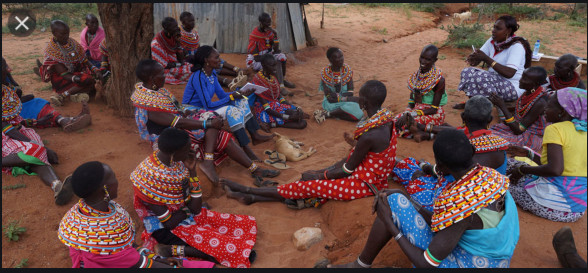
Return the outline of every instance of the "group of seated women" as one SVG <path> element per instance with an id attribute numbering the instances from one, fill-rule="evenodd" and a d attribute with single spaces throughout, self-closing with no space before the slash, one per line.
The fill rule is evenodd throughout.
<path id="1" fill-rule="evenodd" d="M 358 122 L 354 134 L 344 133 L 342 137 L 351 147 L 348 155 L 324 169 L 303 171 L 300 179 L 274 187 L 262 179 L 277 177 L 281 172 L 257 166 L 260 160 L 250 147 L 270 140 L 273 136 L 259 133 L 276 127 L 304 129 L 310 116 L 284 98 L 283 61 L 270 52 L 256 54 L 249 60 L 259 68 L 251 82 L 266 89 L 259 91 L 250 89 L 225 92 L 218 77 L 224 62 L 214 47 L 199 44 L 192 14 L 182 13 L 182 31 L 175 20 L 164 19 L 163 29 L 153 40 L 153 59 L 140 60 L 135 71 L 139 80 L 130 99 L 135 107 L 135 118 L 141 138 L 150 142 L 153 150 L 131 173 L 135 209 L 143 225 L 141 249 L 134 244 L 135 226 L 128 212 L 116 202 L 118 181 L 112 169 L 106 164 L 95 161 L 82 164 L 62 183 L 50 165 L 57 159 L 34 132 L 20 124 L 20 99 L 5 81 L 6 69 L 3 61 L 3 170 L 26 173 L 37 172 L 43 181 L 54 190 L 57 204 L 66 204 L 74 193 L 81 199 L 63 216 L 57 236 L 69 249 L 73 267 L 176 267 L 209 268 L 216 267 L 249 268 L 256 258 L 255 245 L 258 231 L 255 217 L 212 211 L 203 201 L 196 165 L 215 187 L 222 186 L 228 197 L 247 205 L 257 202 L 281 202 L 294 209 L 317 207 L 329 200 L 351 200 L 374 196 L 372 212 L 377 214 L 365 246 L 355 261 L 334 267 L 369 267 L 390 239 L 394 239 L 415 267 L 508 267 L 519 238 L 519 221 L 516 205 L 536 215 L 554 221 L 570 222 L 579 220 L 586 212 L 586 90 L 573 69 L 577 63 L 567 55 L 561 56 L 551 77 L 542 67 L 531 67 L 528 41 L 513 34 L 519 28 L 512 16 L 502 16 L 495 23 L 491 38 L 467 58 L 468 67 L 462 71 L 459 88 L 470 97 L 462 106 L 462 126 L 456 128 L 445 122 L 446 80 L 436 63 L 439 49 L 431 44 L 421 50 L 418 69 L 409 77 L 407 86 L 410 91 L 408 107 L 396 114 L 382 106 L 388 94 L 386 86 L 378 80 L 366 81 L 355 96 L 352 69 L 345 63 L 342 50 L 332 47 L 327 50 L 329 65 L 322 70 L 319 91 L 323 93 L 322 108 L 313 113 L 319 124 L 329 117 Z M 433 140 L 434 164 L 412 158 L 396 159 L 397 136 L 419 141 Z M 250 171 L 257 187 L 249 187 L 220 177 L 214 168 L 228 156 Z M 163 86 L 167 84 L 186 84 L 181 103 Z M 275 36 L 268 24 L 266 16 L 260 16 L 260 28 Z M 500 123 L 491 126 L 494 106 L 498 109 Z M 473 67 L 482 62 L 490 65 L 488 71 Z M 389 189 L 389 179 L 401 185 L 400 189 Z M 79 123 L 80 117 L 66 119 L 64 124 Z M 515 102 L 514 114 L 504 102 Z M 186 59 L 182 46 L 192 46 Z"/>

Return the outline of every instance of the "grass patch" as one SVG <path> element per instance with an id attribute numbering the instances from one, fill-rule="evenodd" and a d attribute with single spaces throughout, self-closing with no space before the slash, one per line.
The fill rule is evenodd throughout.
<path id="1" fill-rule="evenodd" d="M 27 266 L 28 264 L 28 259 L 26 258 L 24 259 L 23 259 L 13 268 L 23 268 Z"/>
<path id="2" fill-rule="evenodd" d="M 409 7 L 414 10 L 419 11 L 428 12 L 432 13 L 444 7 L 444 4 L 442 3 L 409 3 L 408 6 Z"/>
<path id="3" fill-rule="evenodd" d="M 35 73 L 31 70 L 29 71 L 24 71 L 14 72 L 12 73 L 13 77 L 15 75 L 26 75 L 33 74 Z"/>
<path id="4" fill-rule="evenodd" d="M 374 26 L 374 27 L 371 28 L 371 30 L 378 33 L 383 35 L 388 34 L 387 29 L 388 28 L 379 28 Z"/>
<path id="5" fill-rule="evenodd" d="M 2 186 L 2 190 L 12 190 L 21 188 L 25 188 L 26 186 L 26 184 L 16 184 L 12 185 Z"/>
<path id="6" fill-rule="evenodd" d="M 569 17 L 567 20 L 567 24 L 568 26 L 579 27 L 586 27 L 587 25 L 587 20 L 586 13 L 582 14 L 581 14 L 578 12 L 573 12 Z"/>
<path id="7" fill-rule="evenodd" d="M 446 56 L 445 55 L 441 55 L 437 58 L 440 60 L 445 60 L 446 58 Z"/>
<path id="8" fill-rule="evenodd" d="M 449 32 L 449 35 L 444 45 L 449 45 L 456 48 L 471 48 L 472 45 L 477 48 L 479 48 L 484 44 L 487 39 L 487 34 L 482 24 L 475 23 L 470 25 L 456 25 L 454 24 L 447 27 L 441 26 L 440 28 Z"/>
<path id="9" fill-rule="evenodd" d="M 502 15 L 506 14 L 511 15 L 518 18 L 523 17 L 533 19 L 543 19 L 546 17 L 544 11 L 545 7 L 537 6 L 535 5 L 533 6 L 525 4 L 501 3 L 481 3 L 476 7 L 472 8 L 471 12 L 478 13 L 478 20 L 481 17 L 495 17 L 495 15 Z"/>
<path id="10" fill-rule="evenodd" d="M 26 231 L 26 227 L 20 227 L 18 221 L 12 221 L 6 226 L 2 225 L 4 235 L 11 241 L 17 241 L 20 239 L 20 235 L 21 235 Z"/>
<path id="11" fill-rule="evenodd" d="M 50 91 L 52 90 L 52 86 L 51 85 L 47 85 L 43 87 L 39 90 L 42 91 Z"/>

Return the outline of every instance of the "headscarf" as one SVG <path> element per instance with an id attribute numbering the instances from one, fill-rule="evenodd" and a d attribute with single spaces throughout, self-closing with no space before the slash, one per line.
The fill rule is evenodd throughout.
<path id="1" fill-rule="evenodd" d="M 572 87 L 566 87 L 568 88 L 561 89 L 557 91 L 557 98 L 559 103 L 569 115 L 573 117 L 572 122 L 575 126 L 577 131 L 587 131 L 587 91 L 583 89 Z"/>

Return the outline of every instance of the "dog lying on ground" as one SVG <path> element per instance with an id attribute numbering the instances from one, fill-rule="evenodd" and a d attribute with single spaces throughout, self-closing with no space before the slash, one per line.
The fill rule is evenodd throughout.
<path id="1" fill-rule="evenodd" d="M 466 21 L 470 19 L 471 17 L 471 11 L 466 11 L 468 12 L 458 13 L 454 13 L 453 16 L 453 20 L 457 19 L 455 18 L 459 19 L 459 24 L 462 24 L 463 21 Z"/>
<path id="2" fill-rule="evenodd" d="M 275 133 L 275 139 L 276 151 L 280 153 L 285 155 L 288 161 L 296 162 L 311 156 L 312 154 L 316 153 L 316 149 L 312 147 L 307 151 L 302 150 L 301 147 L 304 144 L 300 142 L 291 140 L 288 138 L 277 133 Z"/>

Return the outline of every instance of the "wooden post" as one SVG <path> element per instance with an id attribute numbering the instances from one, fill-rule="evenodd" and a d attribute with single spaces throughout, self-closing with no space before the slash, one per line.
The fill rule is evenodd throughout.
<path id="1" fill-rule="evenodd" d="M 320 28 L 323 29 L 324 19 L 324 4 L 323 2 L 322 11 L 322 18 L 320 24 Z"/>

